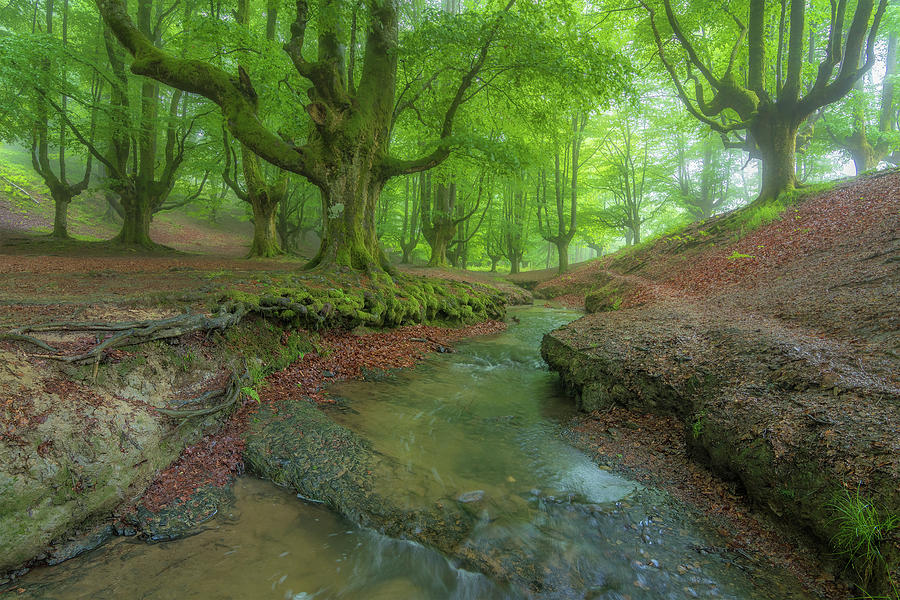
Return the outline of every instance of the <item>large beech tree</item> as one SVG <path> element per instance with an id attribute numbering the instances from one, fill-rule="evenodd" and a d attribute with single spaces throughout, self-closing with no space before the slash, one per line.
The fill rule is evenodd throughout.
<path id="1" fill-rule="evenodd" d="M 818 23 L 807 17 L 808 10 L 823 8 L 818 3 L 807 0 L 784 0 L 780 3 L 752 0 L 739 4 L 728 3 L 715 12 L 719 21 L 711 23 L 694 23 L 690 29 L 683 27 L 678 8 L 689 4 L 662 0 L 663 16 L 658 15 L 659 5 L 649 0 L 639 0 L 647 11 L 658 54 L 682 101 L 692 115 L 729 139 L 730 146 L 739 145 L 761 160 L 762 181 L 760 199 L 772 198 L 796 186 L 795 155 L 798 128 L 817 110 L 842 98 L 874 63 L 876 36 L 888 0 L 831 1 Z M 701 46 L 695 31 L 704 31 L 704 37 L 732 38 L 731 48 L 724 52 Z M 814 77 L 804 71 L 805 56 L 813 56 L 817 62 Z M 774 41 L 767 37 L 768 23 L 777 24 Z M 810 40 L 823 42 L 822 48 L 809 51 Z M 673 51 L 669 40 L 675 40 L 680 51 Z M 774 57 L 769 58 L 768 51 L 775 48 Z"/>
<path id="2" fill-rule="evenodd" d="M 259 118 L 259 98 L 247 73 L 239 67 L 234 74 L 203 61 L 182 59 L 160 49 L 134 25 L 122 0 L 95 0 L 105 22 L 134 59 L 130 70 L 185 91 L 199 94 L 219 104 L 232 134 L 247 148 L 269 162 L 285 170 L 302 175 L 322 191 L 324 227 L 320 250 L 309 266 L 334 265 L 376 271 L 390 266 L 375 237 L 375 212 L 380 192 L 390 177 L 428 170 L 448 158 L 454 119 L 461 105 L 472 96 L 471 86 L 484 65 L 492 43 L 502 23 L 502 15 L 512 7 L 514 0 L 495 18 L 485 21 L 480 41 L 447 102 L 438 142 L 426 154 L 409 160 L 390 155 L 390 138 L 394 119 L 398 53 L 398 0 L 366 0 L 363 23 L 365 31 L 361 61 L 356 56 L 356 26 L 351 32 L 351 42 L 348 47 L 341 17 L 346 0 L 320 0 L 312 9 L 306 0 L 298 0 L 290 37 L 284 48 L 298 74 L 312 85 L 305 92 L 307 99 L 298 98 L 309 118 L 311 127 L 305 143 L 299 144 L 268 129 Z M 312 60 L 303 50 L 311 12 L 317 16 L 317 57 Z M 359 61 L 359 76 L 354 72 Z"/>

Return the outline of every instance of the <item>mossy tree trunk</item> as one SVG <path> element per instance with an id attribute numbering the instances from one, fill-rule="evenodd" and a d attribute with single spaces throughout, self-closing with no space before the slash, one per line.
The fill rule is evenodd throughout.
<path id="1" fill-rule="evenodd" d="M 752 138 L 759 150 L 761 161 L 761 183 L 760 198 L 765 199 L 775 198 L 798 187 L 795 171 L 795 152 L 798 127 L 802 119 L 779 113 L 783 111 L 773 110 L 768 114 L 758 117 L 750 131 Z"/>
<path id="2" fill-rule="evenodd" d="M 284 254 L 278 239 L 278 229 L 276 225 L 276 211 L 286 197 L 289 181 L 286 171 L 280 170 L 272 177 L 267 176 L 258 156 L 245 146 L 241 144 L 241 170 L 243 177 L 242 186 L 235 174 L 238 158 L 227 135 L 223 137 L 226 162 L 223 172 L 223 180 L 241 200 L 249 204 L 253 215 L 254 231 L 248 258 L 269 258 Z M 282 239 L 282 243 L 287 243 L 287 239 Z"/>
<path id="3" fill-rule="evenodd" d="M 438 184 L 433 198 L 426 192 L 422 197 L 422 206 L 420 210 L 422 218 L 422 230 L 425 238 L 431 248 L 431 253 L 428 264 L 432 267 L 443 267 L 448 265 L 447 249 L 457 230 L 458 222 L 454 217 L 456 211 L 457 195 L 457 187 L 455 183 L 445 184 Z"/>
<path id="4" fill-rule="evenodd" d="M 487 32 L 446 107 L 436 148 L 428 154 L 408 161 L 390 156 L 390 132 L 395 116 L 395 99 L 398 58 L 398 0 L 364 3 L 368 14 L 362 64 L 358 78 L 355 72 L 357 43 L 346 47 L 341 15 L 349 11 L 348 0 L 319 0 L 313 12 L 318 13 L 317 59 L 310 60 L 302 53 L 310 8 L 307 0 L 296 0 L 296 17 L 290 28 L 291 36 L 284 48 L 298 74 L 313 85 L 307 90 L 308 102 L 302 102 L 311 122 L 310 133 L 304 145 L 293 144 L 267 128 L 258 117 L 258 97 L 247 72 L 239 67 L 235 76 L 211 64 L 200 61 L 186 61 L 160 50 L 130 19 L 123 0 L 95 0 L 103 18 L 123 46 L 133 55 L 132 72 L 153 78 L 168 85 L 205 96 L 219 105 L 233 135 L 261 158 L 285 170 L 302 175 L 322 191 L 324 224 L 320 250 L 309 266 L 333 266 L 379 271 L 390 267 L 375 235 L 375 208 L 384 183 L 392 177 L 429 170 L 444 161 L 450 153 L 448 144 L 457 110 L 473 94 L 466 94 L 483 66 L 502 19 L 498 18 Z M 514 0 L 510 0 L 504 11 L 511 9 Z"/>
<path id="5" fill-rule="evenodd" d="M 319 186 L 322 191 L 324 229 L 319 251 L 308 266 L 312 267 L 335 265 L 359 270 L 374 271 L 390 269 L 390 265 L 376 237 L 374 216 L 380 194 L 385 183 L 374 164 L 382 143 L 377 136 L 368 135 L 372 145 L 350 139 L 345 140 L 344 150 L 332 149 L 341 160 L 336 160 L 331 164 L 334 170 Z"/>
<path id="6" fill-rule="evenodd" d="M 118 244 L 151 248 L 156 245 L 150 237 L 150 228 L 152 217 L 152 210 L 153 198 L 146 188 L 139 184 L 132 188 L 119 188 L 121 205 L 123 210 L 123 221 L 121 229 L 113 241 Z"/>

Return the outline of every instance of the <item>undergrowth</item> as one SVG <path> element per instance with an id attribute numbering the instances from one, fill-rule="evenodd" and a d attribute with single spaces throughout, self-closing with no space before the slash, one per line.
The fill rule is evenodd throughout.
<path id="1" fill-rule="evenodd" d="M 858 487 L 853 493 L 846 490 L 836 496 L 828 505 L 835 515 L 832 520 L 838 530 L 832 538 L 832 544 L 836 552 L 847 559 L 848 566 L 852 566 L 861 583 L 860 587 L 864 594 L 863 598 L 871 600 L 898 600 L 900 593 L 897 582 L 892 578 L 889 566 L 881 550 L 881 546 L 890 532 L 900 527 L 900 516 L 893 514 L 883 515 L 870 500 L 862 496 Z M 869 582 L 883 574 L 887 576 L 888 595 L 873 596 L 868 592 Z"/>

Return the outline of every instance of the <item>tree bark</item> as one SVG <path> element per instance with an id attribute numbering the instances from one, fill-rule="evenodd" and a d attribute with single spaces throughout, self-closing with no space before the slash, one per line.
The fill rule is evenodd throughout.
<path id="1" fill-rule="evenodd" d="M 795 153 L 797 132 L 800 123 L 804 119 L 797 119 L 790 115 L 785 115 L 770 105 L 772 111 L 767 114 L 760 114 L 751 128 L 751 134 L 759 150 L 761 158 L 761 186 L 759 199 L 763 200 L 776 198 L 782 193 L 791 191 L 797 187 L 795 167 Z"/>
<path id="2" fill-rule="evenodd" d="M 520 271 L 520 257 L 516 256 L 512 256 L 514 257 L 510 259 L 510 274 L 518 274 Z"/>
<path id="3" fill-rule="evenodd" d="M 284 254 L 278 243 L 278 238 L 276 226 L 276 213 L 277 203 L 255 202 L 252 206 L 254 217 L 254 235 L 249 255 L 253 257 L 268 258 Z"/>
<path id="4" fill-rule="evenodd" d="M 58 239 L 67 239 L 70 237 L 67 230 L 67 213 L 68 207 L 71 201 L 71 195 L 61 192 L 56 192 L 51 194 L 53 198 L 55 211 L 54 218 L 54 226 L 51 236 Z"/>
<path id="5" fill-rule="evenodd" d="M 324 228 L 319 251 L 307 267 L 312 268 L 332 265 L 367 271 L 391 270 L 391 266 L 378 241 L 374 226 L 374 216 L 379 197 L 385 182 L 372 167 L 375 153 L 379 149 L 363 144 L 355 145 L 340 154 L 348 157 L 344 160 L 334 163 L 334 171 L 328 179 L 318 184 L 323 193 L 323 212 Z"/>
<path id="6" fill-rule="evenodd" d="M 558 273 L 563 274 L 568 271 L 569 263 L 568 257 L 569 247 L 569 238 L 563 238 L 557 240 L 555 244 L 557 251 L 559 263 L 558 266 Z"/>
<path id="7" fill-rule="evenodd" d="M 152 199 L 146 190 L 138 189 L 120 192 L 122 209 L 124 213 L 122 228 L 113 241 L 119 244 L 140 246 L 146 248 L 150 248 L 158 246 L 150 239 L 150 227 L 152 216 Z"/>

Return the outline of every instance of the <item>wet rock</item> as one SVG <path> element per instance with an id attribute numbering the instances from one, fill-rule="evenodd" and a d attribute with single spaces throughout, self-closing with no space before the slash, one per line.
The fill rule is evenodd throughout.
<path id="1" fill-rule="evenodd" d="M 122 528 L 123 532 L 138 531 L 149 540 L 155 542 L 169 541 L 191 536 L 202 530 L 203 524 L 215 517 L 221 507 L 233 501 L 232 487 L 203 486 L 186 499 L 182 499 L 154 513 L 141 505 L 129 519 L 129 523 Z"/>
<path id="2" fill-rule="evenodd" d="M 484 490 L 475 490 L 467 492 L 460 495 L 457 500 L 462 503 L 474 503 L 482 501 L 484 498 L 485 494 Z"/>
<path id="3" fill-rule="evenodd" d="M 49 565 L 56 565 L 75 557 L 83 553 L 94 549 L 105 543 L 113 536 L 114 532 L 113 528 L 108 525 L 103 525 L 87 533 L 53 547 L 46 557 L 46 563 Z"/>

